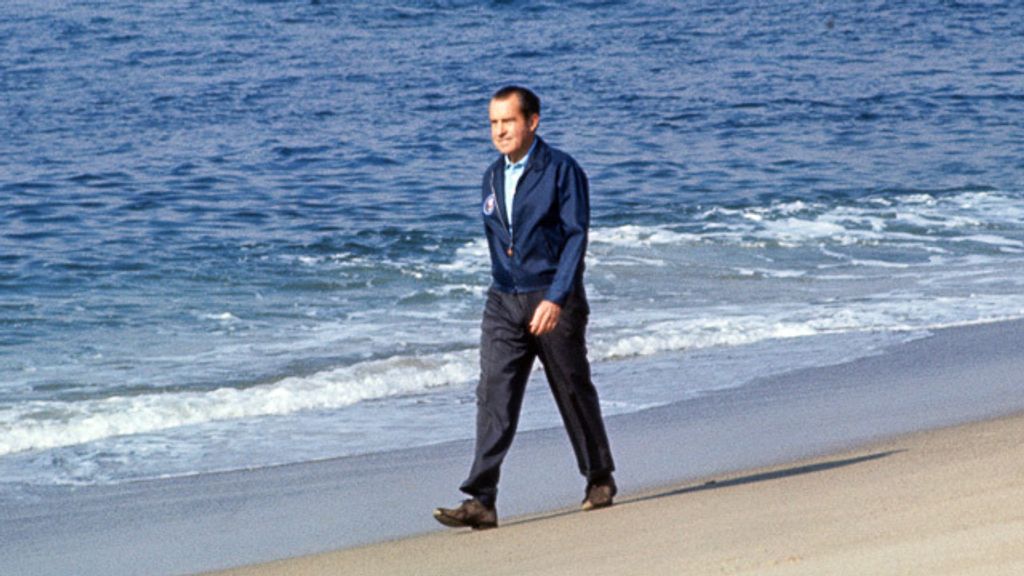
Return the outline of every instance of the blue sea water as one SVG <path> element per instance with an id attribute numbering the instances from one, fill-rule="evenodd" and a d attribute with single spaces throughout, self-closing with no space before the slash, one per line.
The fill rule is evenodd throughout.
<path id="1" fill-rule="evenodd" d="M 478 207 L 481 171 L 494 157 L 485 120 L 488 95 L 508 81 L 530 85 L 543 97 L 542 136 L 577 157 L 591 178 L 593 214 L 587 283 L 592 301 L 591 356 L 606 412 L 616 414 L 695 397 L 717 389 L 750 385 L 757 376 L 857 357 L 939 327 L 1024 318 L 1024 7 L 1015 2 L 389 2 L 13 2 L 0 6 L 0 486 L 104 483 L 272 465 L 433 443 L 471 436 L 479 318 L 489 273 Z M 529 396 L 524 427 L 558 426 L 552 403 L 538 386 Z M 667 358 L 675 369 L 659 378 L 636 378 L 637 365 Z"/>

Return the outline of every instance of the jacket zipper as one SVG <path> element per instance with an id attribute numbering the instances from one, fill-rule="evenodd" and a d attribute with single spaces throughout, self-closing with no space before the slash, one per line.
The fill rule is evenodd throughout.
<path id="1" fill-rule="evenodd" d="M 500 219 L 508 232 L 510 237 L 510 242 L 509 247 L 506 252 L 507 256 L 511 259 L 513 255 L 514 237 L 513 230 L 507 221 L 507 217 L 504 212 L 504 197 L 500 206 L 496 206 L 497 211 L 498 209 Z M 492 172 L 491 186 L 493 194 L 497 203 L 497 198 L 495 181 L 497 169 Z"/>

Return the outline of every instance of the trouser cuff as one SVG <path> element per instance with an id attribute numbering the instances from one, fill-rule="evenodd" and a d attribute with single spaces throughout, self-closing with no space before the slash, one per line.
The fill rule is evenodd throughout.
<path id="1" fill-rule="evenodd" d="M 478 501 L 486 507 L 493 509 L 496 503 L 496 497 L 492 495 L 485 495 L 481 496 L 474 496 Z"/>

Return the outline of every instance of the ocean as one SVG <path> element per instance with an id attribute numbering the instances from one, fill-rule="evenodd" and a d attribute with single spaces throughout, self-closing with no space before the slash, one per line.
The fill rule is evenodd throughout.
<path id="1" fill-rule="evenodd" d="M 51 486 L 86 486 L 249 469 L 400 449 L 472 437 L 481 310 L 490 275 L 479 209 L 481 172 L 494 158 L 485 113 L 490 93 L 508 82 L 527 84 L 542 96 L 541 136 L 576 157 L 591 178 L 592 221 L 586 282 L 591 301 L 590 355 L 606 415 L 626 414 L 735 387 L 757 396 L 759 377 L 864 357 L 939 328 L 1024 318 L 1024 8 L 1013 2 L 534 2 L 404 1 L 388 2 L 42 2 L 14 0 L 0 6 L 0 499 Z M 530 430 L 561 425 L 540 371 L 534 374 L 521 426 Z M 667 366 L 655 377 L 636 377 L 645 361 Z"/>

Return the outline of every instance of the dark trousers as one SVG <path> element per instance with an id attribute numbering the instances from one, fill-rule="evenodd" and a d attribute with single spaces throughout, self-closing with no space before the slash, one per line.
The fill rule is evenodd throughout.
<path id="1" fill-rule="evenodd" d="M 477 417 L 475 457 L 469 476 L 459 489 L 493 507 L 496 497 L 501 465 L 511 445 L 517 426 L 526 386 L 535 358 L 540 359 L 575 453 L 580 472 L 591 482 L 603 480 L 615 469 L 601 414 L 597 392 L 591 380 L 585 337 L 589 308 L 584 291 L 581 286 L 564 304 L 556 329 L 538 338 L 529 333 L 529 323 L 545 292 L 509 294 L 489 289 L 482 324 L 481 351 L 481 376 L 477 391 Z"/>

